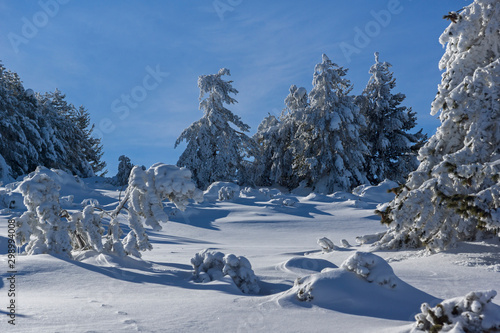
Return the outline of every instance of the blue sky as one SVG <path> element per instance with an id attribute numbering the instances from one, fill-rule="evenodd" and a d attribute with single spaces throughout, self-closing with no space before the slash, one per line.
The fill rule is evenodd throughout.
<path id="1" fill-rule="evenodd" d="M 254 134 L 259 123 L 268 113 L 279 115 L 291 84 L 304 87 L 310 92 L 314 65 L 321 61 L 322 52 L 340 66 L 349 68 L 348 77 L 354 85 L 354 93 L 360 93 L 369 79 L 368 71 L 374 60 L 373 53 L 378 50 L 381 60 L 390 62 L 397 81 L 396 91 L 407 95 L 405 103 L 417 112 L 418 126 L 431 135 L 439 125 L 439 120 L 428 113 L 442 75 L 437 65 L 444 51 L 437 39 L 449 23 L 441 17 L 449 11 L 457 10 L 471 2 L 460 0 L 420 1 L 403 0 L 317 1 L 204 0 L 176 1 L 149 0 L 87 1 L 65 0 L 15 1 L 0 0 L 0 59 L 7 68 L 19 74 L 25 86 L 39 92 L 52 91 L 57 88 L 67 95 L 67 100 L 77 106 L 84 105 L 89 111 L 103 141 L 110 176 L 116 174 L 119 155 L 126 154 L 134 163 L 149 166 L 156 162 L 175 164 L 184 147 L 174 148 L 175 140 L 182 130 L 202 116 L 198 106 L 199 93 L 197 79 L 199 75 L 216 73 L 222 67 L 230 68 L 234 87 L 241 92 L 235 97 L 239 103 L 229 108 L 251 126 L 250 135 Z"/>

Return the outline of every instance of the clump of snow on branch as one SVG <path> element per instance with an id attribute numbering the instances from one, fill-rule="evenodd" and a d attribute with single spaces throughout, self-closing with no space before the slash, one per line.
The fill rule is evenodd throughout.
<path id="1" fill-rule="evenodd" d="M 253 271 L 250 263 L 247 258 L 240 256 L 236 256 L 232 254 L 225 255 L 221 252 L 205 249 L 196 254 L 191 260 L 191 263 L 193 267 L 193 277 L 196 282 L 208 282 L 221 279 L 226 275 L 230 276 L 235 284 L 243 293 L 252 294 L 257 294 L 260 290 L 258 283 L 258 279 Z"/>
<path id="2" fill-rule="evenodd" d="M 421 307 L 421 312 L 415 316 L 416 322 L 412 332 L 494 332 L 500 331 L 500 307 L 492 303 L 492 299 L 497 295 L 495 290 L 479 292 L 472 292 L 463 297 L 449 299 L 444 301 L 432 308 L 427 303 L 423 303 Z"/>

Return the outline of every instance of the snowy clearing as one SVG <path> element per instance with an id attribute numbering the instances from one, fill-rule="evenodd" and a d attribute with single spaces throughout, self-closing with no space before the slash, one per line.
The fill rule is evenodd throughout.
<path id="1" fill-rule="evenodd" d="M 421 312 L 420 305 L 425 301 L 432 307 L 444 299 L 463 297 L 472 291 L 500 290 L 500 241 L 464 243 L 458 248 L 430 256 L 421 251 L 376 251 L 373 257 L 362 257 L 366 262 L 350 269 L 343 263 L 358 251 L 370 252 L 370 245 L 357 245 L 355 237 L 386 231 L 373 211 L 380 202 L 373 201 L 377 198 L 388 199 L 383 185 L 378 196 L 374 187 L 356 192 L 361 195 L 342 193 L 301 196 L 283 194 L 276 190 L 245 190 L 228 201 L 208 200 L 201 204 L 191 203 L 183 213 L 170 203 L 164 208 L 170 219 L 159 232 L 146 227 L 153 250 L 144 252 L 141 259 L 104 254 L 89 251 L 76 254 L 74 260 L 48 255 L 17 256 L 15 282 L 16 326 L 8 324 L 9 274 L 3 272 L 0 287 L 2 331 L 17 332 L 189 332 L 197 331 L 216 332 L 314 332 L 323 331 L 346 332 L 409 332 L 415 325 L 415 315 Z M 259 294 L 244 294 L 229 275 L 210 282 L 198 283 L 194 281 L 191 258 L 204 249 L 247 258 L 258 280 Z M 74 195 L 74 200 L 61 200 L 62 209 L 75 209 L 83 199 L 93 199 L 109 209 L 119 204 L 120 190 L 96 178 L 87 180 L 79 188 L 70 182 L 61 187 L 61 196 Z M 3 268 L 7 268 L 8 218 L 22 214 L 21 209 L 2 210 L 0 229 L 0 251 Z M 297 278 L 311 290 L 312 300 L 299 301 Z M 316 242 L 324 236 L 334 242 L 334 251 L 324 252 Z M 499 298 L 494 298 L 489 311 L 498 312 Z M 121 226 L 126 233 L 129 228 L 124 218 Z M 345 248 L 343 238 L 352 246 Z M 8 194 L 1 192 L 4 202 Z M 286 198 L 295 204 L 286 205 Z M 373 259 L 376 265 L 366 264 Z"/>

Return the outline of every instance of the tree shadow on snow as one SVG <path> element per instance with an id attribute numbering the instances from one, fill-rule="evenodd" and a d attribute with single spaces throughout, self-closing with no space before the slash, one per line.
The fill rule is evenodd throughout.
<path id="1" fill-rule="evenodd" d="M 158 270 L 159 263 L 142 261 L 142 260 L 131 258 L 124 259 L 130 264 L 120 262 L 125 258 L 115 258 L 122 266 L 136 267 L 131 270 L 116 266 L 110 267 L 105 267 L 65 258 L 57 256 L 57 258 L 81 268 L 107 277 L 125 283 L 121 286 L 113 281 L 113 285 L 116 290 L 127 290 L 127 284 L 139 285 L 144 284 L 150 284 L 171 287 L 195 290 L 206 290 L 219 291 L 224 293 L 242 296 L 248 295 L 239 290 L 229 277 L 225 277 L 224 279 L 207 283 L 197 283 L 192 280 L 192 270 L 184 270 L 191 267 L 186 265 L 164 263 L 160 265 L 178 268 L 171 270 Z M 139 271 L 137 266 L 141 266 Z"/>

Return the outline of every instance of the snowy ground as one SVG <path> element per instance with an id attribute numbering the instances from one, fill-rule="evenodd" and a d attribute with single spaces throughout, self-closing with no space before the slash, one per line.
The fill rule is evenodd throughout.
<path id="1" fill-rule="evenodd" d="M 185 212 L 177 212 L 159 233 L 148 230 L 154 249 L 139 259 L 81 253 L 76 260 L 65 260 L 50 255 L 18 256 L 16 264 L 16 326 L 8 324 L 7 308 L 9 283 L 7 279 L 7 220 L 18 211 L 3 210 L 0 216 L 0 258 L 1 262 L 0 301 L 0 332 L 7 332 L 322 332 L 406 332 L 410 330 L 423 300 L 434 305 L 440 300 L 464 295 L 471 291 L 494 289 L 500 291 L 500 245 L 499 241 L 463 244 L 457 249 L 430 256 L 418 251 L 374 252 L 388 261 L 394 272 L 391 278 L 399 284 L 392 289 L 369 283 L 352 273 L 338 269 L 346 259 L 358 251 L 371 251 L 368 245 L 358 246 L 355 237 L 385 231 L 373 213 L 377 201 L 387 200 L 387 194 L 381 190 L 363 193 L 361 197 L 349 194 L 296 196 L 282 195 L 275 198 L 255 192 L 224 202 L 216 201 L 190 205 Z M 260 281 L 260 295 L 244 295 L 228 277 L 208 283 L 193 283 L 190 259 L 198 252 L 206 248 L 247 257 Z M 114 206 L 121 192 L 103 183 L 87 182 L 88 189 L 63 188 L 62 195 L 75 194 L 74 202 L 78 203 L 87 198 L 95 198 L 103 205 Z M 293 287 L 295 279 L 317 273 L 329 267 L 329 272 L 313 276 L 316 281 L 313 301 L 299 302 Z M 325 236 L 334 241 L 338 249 L 323 254 L 316 242 Z M 340 248 L 340 239 L 346 239 L 353 247 Z M 287 203 L 298 200 L 293 206 L 282 205 L 283 199 L 290 199 Z M 166 210 L 173 211 L 170 203 Z M 498 296 L 493 302 L 500 304 Z"/>

